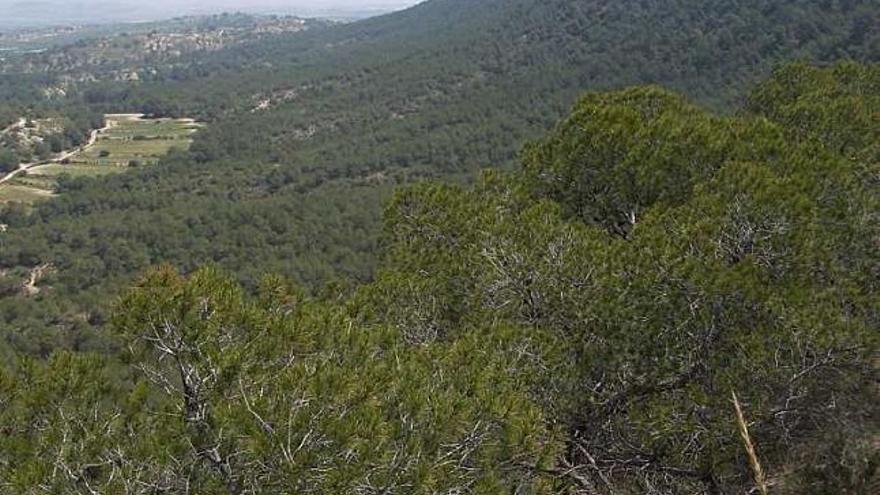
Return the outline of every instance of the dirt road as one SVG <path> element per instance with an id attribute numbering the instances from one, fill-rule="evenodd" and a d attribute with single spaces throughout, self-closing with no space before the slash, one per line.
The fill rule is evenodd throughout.
<path id="1" fill-rule="evenodd" d="M 49 164 L 58 163 L 78 153 L 86 151 L 96 143 L 99 133 L 109 128 L 109 122 L 104 128 L 97 130 L 92 130 L 86 143 L 75 149 L 63 152 L 50 159 L 34 162 L 20 164 L 19 168 L 9 173 L 0 179 L 0 185 L 10 181 L 20 174 L 22 174 L 35 167 Z"/>

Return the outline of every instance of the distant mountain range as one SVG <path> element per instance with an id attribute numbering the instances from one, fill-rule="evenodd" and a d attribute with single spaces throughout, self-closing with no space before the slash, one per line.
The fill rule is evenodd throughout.
<path id="1" fill-rule="evenodd" d="M 256 1 L 234 0 L 183 0 L 179 1 L 159 0 L 148 2 L 129 0 L 76 0 L 72 1 L 50 0 L 0 0 L 0 30 L 27 27 L 41 27 L 64 24 L 83 24 L 117 22 L 132 22 L 161 19 L 184 15 L 210 14 L 226 11 L 238 11 L 258 13 L 280 13 L 306 16 L 351 19 L 361 18 L 386 12 L 417 3 L 413 0 L 340 0 L 329 2 L 313 0 L 260 0 Z"/>

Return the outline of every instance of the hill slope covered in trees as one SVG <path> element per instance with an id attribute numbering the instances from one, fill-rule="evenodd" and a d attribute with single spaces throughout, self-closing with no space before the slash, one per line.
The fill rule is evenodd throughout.
<path id="1" fill-rule="evenodd" d="M 29 213 L 13 206 L 0 214 L 0 223 L 10 226 L 0 239 L 2 337 L 16 349 L 43 355 L 56 347 L 93 348 L 102 344 L 89 336 L 106 322 L 107 301 L 145 267 L 166 261 L 188 272 L 207 262 L 218 263 L 253 289 L 264 271 L 281 273 L 314 287 L 336 278 L 370 280 L 376 265 L 381 203 L 397 185 L 425 179 L 471 180 L 482 167 L 513 167 L 521 144 L 547 131 L 585 89 L 620 87 L 636 83 L 660 83 L 713 107 L 731 110 L 752 82 L 778 62 L 799 58 L 822 62 L 845 58 L 878 60 L 878 26 L 864 20 L 878 17 L 877 4 L 865 1 L 701 2 L 481 0 L 434 0 L 397 14 L 307 33 L 280 35 L 158 68 L 139 84 L 97 83 L 72 87 L 64 104 L 88 105 L 89 111 L 136 111 L 203 118 L 210 125 L 197 136 L 190 153 L 173 155 L 160 166 L 102 180 L 71 179 L 60 183 L 60 196 Z M 16 288 L 30 268 L 47 263 L 55 267 L 38 298 L 22 298 Z M 50 74 L 12 103 L 26 106 L 41 84 L 52 85 Z"/>
<path id="2" fill-rule="evenodd" d="M 739 494 L 767 485 L 777 494 L 865 494 L 877 485 L 880 414 L 876 400 L 880 281 L 880 139 L 880 67 L 843 63 L 830 69 L 791 65 L 757 87 L 737 116 L 720 116 L 656 85 L 585 95 L 556 129 L 524 150 L 521 170 L 514 173 L 488 172 L 473 186 L 426 183 L 398 191 L 385 212 L 386 247 L 376 279 L 347 296 L 332 292 L 315 298 L 278 277 L 265 277 L 253 294 L 213 267 L 182 277 L 172 266 L 151 270 L 117 305 L 109 329 L 125 351 L 118 357 L 61 351 L 46 361 L 23 359 L 0 373 L 0 488 L 16 494 L 37 486 L 49 493 L 312 493 Z M 734 393 L 739 397 L 764 474 L 754 471 L 735 420 Z"/>

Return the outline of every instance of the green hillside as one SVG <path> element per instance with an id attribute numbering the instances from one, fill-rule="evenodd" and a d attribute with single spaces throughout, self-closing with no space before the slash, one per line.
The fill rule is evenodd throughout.
<path id="1" fill-rule="evenodd" d="M 112 34 L 17 57 L 0 76 L 0 170 L 53 155 L 58 164 L 31 167 L 0 186 L 44 188 L 43 197 L 0 205 L 0 494 L 16 494 L 615 495 L 860 495 L 877 493 L 880 477 L 880 44 L 880 5 L 871 1 L 430 0 L 405 11 L 349 24 L 312 23 L 301 33 L 299 20 L 224 16 L 205 19 L 215 41 L 236 26 L 236 42 L 207 49 L 187 38 L 189 49 L 146 56 L 132 40 L 154 39 L 151 32 Z"/>
<path id="2" fill-rule="evenodd" d="M 472 186 L 431 183 L 399 189 L 385 211 L 383 260 L 375 280 L 350 292 L 330 289 L 315 297 L 278 276 L 267 276 L 251 292 L 215 267 L 205 267 L 185 277 L 168 265 L 150 271 L 117 302 L 106 331 L 122 350 L 114 355 L 56 352 L 47 360 L 21 359 L 0 374 L 0 490 L 11 493 L 45 493 L 361 494 L 365 493 L 596 494 L 692 493 L 867 494 L 878 484 L 879 411 L 876 399 L 880 280 L 877 112 L 880 108 L 880 67 L 848 63 L 821 70 L 804 64 L 785 68 L 757 87 L 736 117 L 708 112 L 677 93 L 655 86 L 585 94 L 560 124 L 524 150 L 520 172 L 488 172 Z"/>
<path id="3" fill-rule="evenodd" d="M 464 0 L 434 0 L 396 14 L 306 33 L 284 34 L 206 54 L 183 56 L 177 62 L 153 68 L 140 84 L 101 82 L 71 87 L 66 99 L 52 104 L 104 113 L 141 111 L 161 115 L 199 118 L 209 122 L 187 153 L 173 154 L 157 167 L 97 180 L 71 178 L 60 182 L 58 198 L 40 205 L 32 215 L 12 206 L 0 215 L 8 230 L 0 237 L 4 292 L 0 330 L 14 349 L 43 355 L 58 347 L 103 349 L 106 340 L 92 335 L 106 323 L 106 306 L 135 275 L 153 264 L 166 262 L 188 272 L 205 263 L 217 263 L 252 289 L 265 271 L 284 274 L 314 289 L 330 281 L 371 280 L 379 252 L 381 204 L 397 186 L 423 180 L 470 182 L 483 167 L 514 168 L 522 145 L 549 130 L 584 90 L 614 88 L 640 83 L 659 83 L 725 113 L 735 109 L 749 87 L 778 63 L 796 58 L 825 63 L 845 57 L 874 62 L 879 57 L 877 24 L 864 21 L 878 16 L 875 2 L 752 1 L 608 2 Z M 15 288 L 31 268 L 48 263 L 55 267 L 38 298 L 22 298 Z M 24 92 L 16 74 L 6 76 L 12 103 L 28 106 L 42 85 L 52 86 L 51 73 Z"/>

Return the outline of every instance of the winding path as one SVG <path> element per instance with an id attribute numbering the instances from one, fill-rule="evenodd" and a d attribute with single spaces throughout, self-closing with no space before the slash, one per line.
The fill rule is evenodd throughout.
<path id="1" fill-rule="evenodd" d="M 84 152 L 94 145 L 97 140 L 99 133 L 109 128 L 109 123 L 107 123 L 104 128 L 91 131 L 88 142 L 79 147 L 59 154 L 52 158 L 45 160 L 20 164 L 19 168 L 9 173 L 0 179 L 0 185 L 10 181 L 19 175 L 35 167 L 49 164 L 58 163 L 66 159 L 71 157 L 77 153 Z"/>

